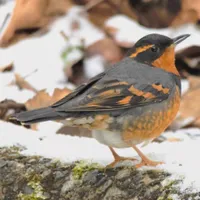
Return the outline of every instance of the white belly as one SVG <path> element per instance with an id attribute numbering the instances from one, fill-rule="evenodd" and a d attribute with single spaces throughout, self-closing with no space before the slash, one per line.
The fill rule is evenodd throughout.
<path id="1" fill-rule="evenodd" d="M 127 148 L 131 146 L 131 145 L 130 145 L 126 143 L 122 140 L 122 137 L 120 132 L 114 132 L 98 130 L 93 130 L 92 133 L 93 138 L 94 138 L 99 142 L 108 146 L 116 148 Z M 137 141 L 139 140 L 135 141 L 136 140 L 132 141 L 131 140 L 132 145 L 134 145 L 138 144 L 144 141 Z"/>

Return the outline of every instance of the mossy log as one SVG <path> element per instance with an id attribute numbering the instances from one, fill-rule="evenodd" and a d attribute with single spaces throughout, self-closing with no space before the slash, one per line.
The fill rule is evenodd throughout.
<path id="1" fill-rule="evenodd" d="M 133 167 L 121 167 L 110 169 L 106 169 L 94 164 L 90 165 L 86 165 L 83 161 L 71 164 L 64 163 L 50 159 L 37 156 L 27 156 L 23 155 L 15 148 L 0 148 L 0 200 L 41 200 L 45 199 L 54 200 L 130 200 L 168 200 L 179 199 L 184 200 L 193 199 L 197 200 L 200 199 L 200 193 L 195 193 L 189 188 L 183 193 L 180 188 L 181 179 L 173 179 L 171 174 L 162 170 L 138 170 Z"/>

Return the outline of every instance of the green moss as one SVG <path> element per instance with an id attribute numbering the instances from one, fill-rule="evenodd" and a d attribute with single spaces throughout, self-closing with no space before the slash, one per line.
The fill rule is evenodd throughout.
<path id="1" fill-rule="evenodd" d="M 21 193 L 18 195 L 18 199 L 21 200 L 45 200 L 46 198 L 43 194 L 44 192 L 42 186 L 41 187 L 40 182 L 36 182 L 32 181 L 28 183 L 28 187 L 29 185 L 33 190 L 34 191 L 30 194 L 25 194 Z"/>
<path id="2" fill-rule="evenodd" d="M 44 200 L 47 198 L 44 195 L 44 190 L 42 186 L 41 185 L 40 180 L 41 182 L 41 177 L 38 175 L 37 174 L 33 175 L 33 173 L 29 174 L 26 174 L 25 176 L 29 181 L 27 185 L 31 187 L 33 190 L 34 191 L 30 194 L 24 194 L 20 192 L 18 195 L 18 200 Z"/>
<path id="3" fill-rule="evenodd" d="M 163 187 L 166 189 L 171 189 L 177 186 L 181 181 L 182 180 L 171 180 Z"/>
<path id="4" fill-rule="evenodd" d="M 179 179 L 181 180 L 165 180 L 165 183 L 163 184 L 162 195 L 156 200 L 173 200 L 173 199 L 172 195 L 174 194 L 178 194 L 180 190 L 178 184 L 183 180 Z"/>
<path id="5" fill-rule="evenodd" d="M 175 200 L 173 198 L 169 197 L 160 197 L 156 200 Z"/>
<path id="6" fill-rule="evenodd" d="M 14 153 L 19 153 L 24 149 L 21 147 L 15 146 L 11 146 L 10 149 L 13 153 L 16 152 Z"/>
<path id="7" fill-rule="evenodd" d="M 56 168 L 59 166 L 59 167 L 63 167 L 66 165 L 63 163 L 58 159 L 53 159 L 55 160 L 52 160 L 51 164 L 51 168 L 55 169 Z"/>
<path id="8" fill-rule="evenodd" d="M 81 161 L 76 163 L 74 168 L 72 170 L 73 175 L 74 179 L 80 179 L 85 172 L 90 171 L 95 169 L 102 170 L 103 170 L 103 167 L 97 163 L 91 163 L 91 164 L 85 161 Z"/>

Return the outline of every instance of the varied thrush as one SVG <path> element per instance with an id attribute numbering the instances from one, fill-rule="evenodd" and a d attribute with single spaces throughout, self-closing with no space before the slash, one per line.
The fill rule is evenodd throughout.
<path id="1" fill-rule="evenodd" d="M 114 166 L 118 161 L 128 159 L 135 160 L 132 158 L 127 158 L 121 157 L 115 152 L 113 148 L 123 148 L 132 147 L 138 154 L 142 160 L 140 164 L 135 166 L 139 167 L 144 165 L 155 166 L 161 162 L 150 161 L 135 145 L 144 142 L 148 142 L 159 136 L 169 125 L 175 117 L 179 109 L 181 93 L 181 88 L 180 77 L 175 65 L 175 46 L 187 38 L 188 34 L 182 35 L 173 39 L 159 34 L 150 34 L 137 41 L 134 46 L 123 60 L 115 64 L 104 72 L 91 79 L 87 83 L 80 86 L 71 93 L 51 106 L 35 110 L 24 112 L 14 115 L 15 119 L 25 124 L 29 124 L 39 122 L 50 120 L 59 120 L 67 125 L 87 128 L 92 130 L 92 134 L 95 139 L 109 147 L 115 159 L 116 160 L 109 165 Z"/>

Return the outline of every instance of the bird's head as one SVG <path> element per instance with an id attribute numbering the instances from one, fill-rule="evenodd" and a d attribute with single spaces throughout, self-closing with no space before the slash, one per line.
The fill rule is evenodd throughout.
<path id="1" fill-rule="evenodd" d="M 174 74 L 179 75 L 179 74 L 175 66 L 175 46 L 191 35 L 188 34 L 182 35 L 172 39 L 163 35 L 155 34 L 150 34 L 146 36 L 145 36 L 135 43 L 134 47 L 129 51 L 129 57 L 138 61 L 139 62 L 145 63 L 155 67 L 160 68 L 164 70 Z"/>

